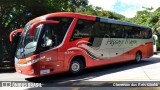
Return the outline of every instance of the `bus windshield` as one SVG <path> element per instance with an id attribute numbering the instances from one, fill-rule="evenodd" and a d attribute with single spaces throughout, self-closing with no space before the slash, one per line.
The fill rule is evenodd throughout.
<path id="1" fill-rule="evenodd" d="M 24 29 L 24 35 L 21 35 L 21 40 L 20 38 L 19 44 L 17 50 L 17 54 L 16 52 L 17 56 L 17 57 L 21 58 L 26 56 L 25 55 L 32 53 L 36 50 L 37 42 L 38 42 L 38 38 L 40 31 L 40 30 L 42 27 L 42 25 L 39 25 L 35 30 L 35 35 L 32 37 L 30 37 L 29 29 L 31 25 L 30 23 L 30 25 L 26 25 Z"/>
<path id="2" fill-rule="evenodd" d="M 36 28 L 34 32 L 34 36 L 32 38 L 30 35 L 30 26 L 33 24 L 27 24 L 24 29 L 24 33 L 25 34 L 21 35 L 21 40 L 19 42 L 18 49 L 17 47 L 16 57 L 19 58 L 23 58 L 33 55 L 37 53 L 36 50 L 38 48 L 38 51 L 42 51 L 43 50 L 39 50 L 39 49 L 48 50 L 43 48 L 52 48 L 56 47 L 62 43 L 68 29 L 71 24 L 71 23 L 73 19 L 73 18 L 60 17 L 56 17 L 54 18 L 49 18 L 46 20 L 55 20 L 61 22 L 57 24 L 41 24 L 38 26 Z M 52 46 L 48 47 L 48 42 L 49 40 Z"/>

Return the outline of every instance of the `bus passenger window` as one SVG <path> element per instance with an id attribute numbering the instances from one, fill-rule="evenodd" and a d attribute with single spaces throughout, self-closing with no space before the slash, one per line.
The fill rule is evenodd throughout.
<path id="1" fill-rule="evenodd" d="M 94 32 L 93 33 L 94 23 L 92 21 L 82 20 L 78 20 L 78 21 L 73 32 L 72 37 L 74 39 L 78 38 L 77 39 L 79 38 L 92 37 Z"/>
<path id="2" fill-rule="evenodd" d="M 68 31 L 71 24 L 73 20 L 73 18 L 61 17 L 52 17 L 54 18 L 49 18 L 46 20 L 54 20 L 59 21 L 59 23 L 54 25 L 53 25 L 52 29 L 54 30 L 54 34 L 56 35 L 56 46 L 60 45 L 63 41 L 65 38 L 65 36 L 67 32 Z"/>
<path id="3" fill-rule="evenodd" d="M 152 33 L 151 29 L 147 29 L 146 32 L 147 36 L 146 34 L 147 38 L 147 39 L 152 38 Z"/>
<path id="4" fill-rule="evenodd" d="M 124 33 L 123 37 L 126 38 L 133 38 L 133 27 L 129 26 L 124 26 Z"/>
<path id="5" fill-rule="evenodd" d="M 80 35 L 80 33 L 78 29 L 75 29 L 74 33 L 74 37 L 79 37 Z"/>
<path id="6" fill-rule="evenodd" d="M 107 33 L 109 26 L 109 24 L 108 23 L 96 22 L 95 25 L 95 36 L 101 38 L 109 38 L 110 37 L 108 31 Z"/>
<path id="7" fill-rule="evenodd" d="M 122 38 L 124 33 L 123 32 L 124 30 L 122 25 L 114 24 L 112 24 L 111 27 L 111 38 Z"/>

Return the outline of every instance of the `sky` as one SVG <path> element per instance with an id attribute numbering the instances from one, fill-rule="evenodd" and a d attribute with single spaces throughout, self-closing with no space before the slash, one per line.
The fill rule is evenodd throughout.
<path id="1" fill-rule="evenodd" d="M 104 10 L 107 10 L 115 12 L 123 15 L 127 17 L 127 18 L 131 18 L 135 16 L 137 11 L 142 10 L 144 10 L 143 6 L 144 7 L 151 7 L 155 8 L 152 10 L 158 9 L 156 8 L 160 7 L 160 0 L 88 0 L 90 5 L 102 7 Z"/>

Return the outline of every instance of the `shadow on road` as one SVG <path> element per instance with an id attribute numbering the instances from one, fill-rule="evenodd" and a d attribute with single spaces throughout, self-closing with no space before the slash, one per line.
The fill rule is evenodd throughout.
<path id="1" fill-rule="evenodd" d="M 65 86 L 65 87 L 77 85 L 77 83 L 81 83 L 81 81 L 83 81 L 97 77 L 105 75 L 112 73 L 126 70 L 131 69 L 138 67 L 144 66 L 156 63 L 159 63 L 160 62 L 160 58 L 156 57 L 158 58 L 154 57 L 153 59 L 153 57 L 142 61 L 141 63 L 137 64 L 136 64 L 132 61 L 121 63 L 109 65 L 97 67 L 92 68 L 88 69 L 86 69 L 84 73 L 82 75 L 76 76 L 71 75 L 67 73 L 58 74 L 45 76 L 41 77 L 38 77 L 26 78 L 26 80 L 31 82 L 42 83 L 43 85 L 43 87 L 61 87 Z M 83 85 L 85 85 L 84 83 Z M 151 59 L 153 60 L 150 60 Z"/>

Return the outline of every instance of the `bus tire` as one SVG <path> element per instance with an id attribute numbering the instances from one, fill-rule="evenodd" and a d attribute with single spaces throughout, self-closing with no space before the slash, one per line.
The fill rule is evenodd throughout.
<path id="1" fill-rule="evenodd" d="M 82 74 L 82 73 L 84 70 L 84 64 L 81 59 L 82 58 L 75 58 L 75 59 L 71 61 L 70 66 L 69 72 L 74 75 L 78 75 Z"/>
<path id="2" fill-rule="evenodd" d="M 136 63 L 140 63 L 142 59 L 142 55 L 141 52 L 137 52 L 136 55 L 135 59 Z"/>

